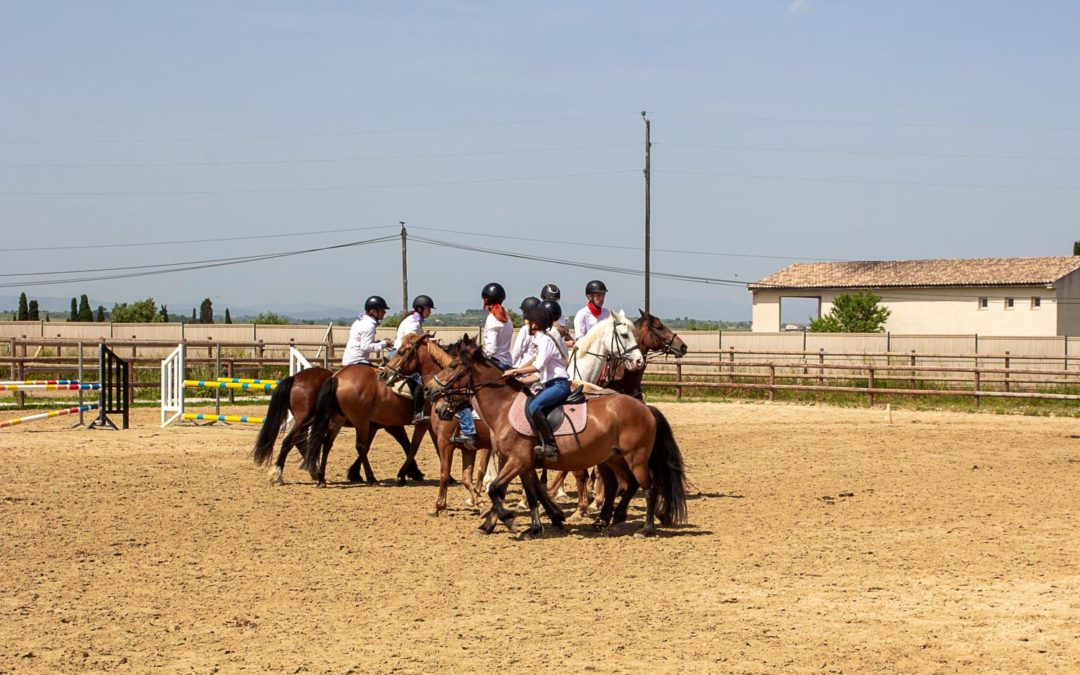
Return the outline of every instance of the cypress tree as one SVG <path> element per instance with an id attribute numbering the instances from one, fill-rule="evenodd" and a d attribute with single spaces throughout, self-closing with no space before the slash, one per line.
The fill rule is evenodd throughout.
<path id="1" fill-rule="evenodd" d="M 106 319 L 105 314 L 105 309 L 103 305 L 99 305 L 96 312 L 96 322 L 105 322 Z"/>
<path id="2" fill-rule="evenodd" d="M 83 322 L 93 322 L 94 319 L 87 295 L 83 294 L 80 298 L 78 312 L 78 321 Z"/>
<path id="3" fill-rule="evenodd" d="M 1076 256 L 1080 255 L 1080 241 L 1075 241 L 1073 247 L 1073 255 Z"/>
<path id="4" fill-rule="evenodd" d="M 195 323 L 197 322 L 196 311 L 194 307 L 192 309 L 191 319 L 191 323 Z"/>
<path id="5" fill-rule="evenodd" d="M 25 321 L 29 320 L 29 314 L 27 298 L 25 292 L 21 292 L 19 298 L 18 313 L 17 313 L 19 321 Z"/>
<path id="6" fill-rule="evenodd" d="M 232 321 L 229 308 L 227 307 L 225 311 L 225 315 L 224 320 L 225 324 L 232 324 Z"/>
<path id="7" fill-rule="evenodd" d="M 208 298 L 207 298 L 202 301 L 200 306 L 199 319 L 199 323 L 206 324 L 214 324 L 212 301 Z"/>
<path id="8" fill-rule="evenodd" d="M 34 321 L 40 321 L 39 304 L 37 300 L 30 300 L 28 305 L 27 316 L 27 320 Z"/>
<path id="9" fill-rule="evenodd" d="M 169 317 L 167 307 L 165 304 L 162 304 L 160 308 L 160 313 L 163 322 L 169 322 Z"/>
<path id="10" fill-rule="evenodd" d="M 78 308 L 77 299 L 73 297 L 71 299 L 69 321 L 73 322 L 78 321 Z"/>

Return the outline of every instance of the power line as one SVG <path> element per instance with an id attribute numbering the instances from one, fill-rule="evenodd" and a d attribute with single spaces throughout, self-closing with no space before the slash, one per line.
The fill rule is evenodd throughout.
<path id="1" fill-rule="evenodd" d="M 764 180 L 778 180 L 821 183 L 856 184 L 899 186 L 955 188 L 974 189 L 1036 190 L 1057 191 L 1080 191 L 1080 187 L 1068 186 L 1011 185 L 1005 184 L 975 184 L 911 181 L 894 181 L 793 176 L 711 172 L 668 169 L 657 171 L 659 173 L 685 175 L 712 176 L 717 177 Z"/>
<path id="2" fill-rule="evenodd" d="M 248 235 L 232 237 L 207 238 L 183 240 L 171 240 L 144 242 L 105 244 L 88 244 L 39 247 L 5 248 L 4 251 L 11 252 L 51 251 L 119 248 L 209 243 L 259 240 L 280 238 L 309 237 L 313 235 L 335 233 L 388 229 L 394 226 L 368 226 L 360 227 L 345 228 L 263 235 Z"/>
<path id="3" fill-rule="evenodd" d="M 1037 125 L 1006 125 L 959 123 L 928 123 L 885 121 L 801 118 L 737 115 L 703 112 L 657 112 L 649 110 L 652 115 L 667 115 L 677 117 L 701 117 L 745 121 L 751 121 L 837 125 L 882 126 L 979 130 L 992 130 L 1074 132 L 1080 131 L 1080 127 Z"/>
<path id="4" fill-rule="evenodd" d="M 1018 160 L 1056 160 L 1073 161 L 1080 160 L 1080 156 L 1044 155 L 1010 155 L 988 154 L 938 153 L 909 153 L 897 152 L 821 149 L 769 146 L 752 146 L 709 144 L 677 143 L 653 143 L 653 146 L 667 147 L 702 148 L 743 151 L 783 152 L 848 155 L 894 157 L 964 159 L 995 159 Z"/>
<path id="5" fill-rule="evenodd" d="M 66 192 L 62 191 L 48 192 L 0 192 L 0 196 L 171 196 L 284 193 L 322 192 L 421 187 L 497 183 L 612 175 L 638 173 L 636 169 L 588 172 L 529 176 L 476 179 L 390 184 L 377 184 L 342 186 L 324 186 L 300 188 L 262 188 L 211 190 L 143 191 Z"/>
<path id="6" fill-rule="evenodd" d="M 320 158 L 252 160 L 199 161 L 187 162 L 123 162 L 101 163 L 22 163 L 0 164 L 0 168 L 135 168 L 225 166 L 276 165 L 361 162 L 366 161 L 428 159 L 489 156 L 552 152 L 563 152 L 630 147 L 637 147 L 637 143 L 620 143 L 614 144 L 590 145 L 486 151 L 451 153 Z"/>
<path id="7" fill-rule="evenodd" d="M 47 144 L 124 144 L 186 142 L 247 141 L 299 138 L 321 138 L 444 131 L 554 123 L 569 121 L 592 120 L 628 116 L 635 113 L 610 113 L 606 114 L 586 115 L 483 123 L 406 128 L 392 128 L 346 131 L 273 134 L 184 137 L 91 139 L 0 139 L 0 143 L 28 145 Z"/>
<path id="8" fill-rule="evenodd" d="M 187 266 L 170 269 L 159 269 L 148 271 L 139 271 L 99 276 L 42 280 L 36 280 L 0 283 L 0 288 L 56 285 L 70 283 L 81 283 L 108 280 L 134 278 L 221 267 L 303 255 L 318 252 L 348 248 L 396 240 L 397 236 L 392 235 L 384 237 L 295 251 L 290 251 L 251 256 L 240 259 L 222 259 L 216 262 L 186 264 Z M 136 266 L 127 269 L 140 269 L 145 266 Z"/>

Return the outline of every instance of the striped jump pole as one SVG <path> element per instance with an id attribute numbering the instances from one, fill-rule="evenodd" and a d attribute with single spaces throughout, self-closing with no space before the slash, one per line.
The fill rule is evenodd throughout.
<path id="1" fill-rule="evenodd" d="M 76 379 L 63 379 L 59 380 L 6 380 L 0 381 L 0 385 L 61 385 L 80 384 L 80 380 Z"/>
<path id="2" fill-rule="evenodd" d="M 85 383 L 81 384 L 4 384 L 0 385 L 0 391 L 44 390 L 45 391 L 75 391 L 100 390 L 102 386 L 98 383 Z"/>
<path id="3" fill-rule="evenodd" d="M 195 420 L 212 421 L 242 423 L 263 424 L 266 418 L 260 417 L 238 416 L 210 414 L 182 413 L 181 418 L 185 420 Z"/>
<path id="4" fill-rule="evenodd" d="M 98 402 L 89 404 L 37 414 L 0 422 L 0 428 L 5 428 L 14 426 L 22 423 L 51 418 L 69 415 L 90 410 L 94 410 L 99 408 Z"/>
<path id="5" fill-rule="evenodd" d="M 220 377 L 215 380 L 220 383 L 256 384 L 267 384 L 276 385 L 280 383 L 280 380 L 239 378 L 234 378 Z"/>
<path id="6" fill-rule="evenodd" d="M 258 390 L 270 391 L 274 389 L 277 384 L 262 384 L 240 383 L 225 382 L 198 380 L 183 380 L 183 387 L 191 387 L 206 388 Z"/>

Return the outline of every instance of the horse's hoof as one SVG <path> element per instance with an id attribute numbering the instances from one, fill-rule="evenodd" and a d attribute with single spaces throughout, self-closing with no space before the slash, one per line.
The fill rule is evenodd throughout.
<path id="1" fill-rule="evenodd" d="M 655 528 L 644 527 L 634 533 L 634 538 L 647 538 L 655 536 L 656 532 Z"/>
<path id="2" fill-rule="evenodd" d="M 565 527 L 564 522 L 560 521 L 556 521 L 551 523 L 550 527 L 555 530 L 560 531 L 564 531 Z"/>
<path id="3" fill-rule="evenodd" d="M 482 527 L 478 527 L 473 531 L 473 535 L 478 537 L 485 536 L 489 535 L 491 533 Z"/>
<path id="4" fill-rule="evenodd" d="M 464 504 L 465 506 L 470 507 L 470 508 L 475 507 L 475 503 L 471 497 L 465 499 Z"/>
<path id="5" fill-rule="evenodd" d="M 328 484 L 324 481 L 319 481 L 317 484 L 317 488 L 326 488 Z"/>
<path id="6" fill-rule="evenodd" d="M 527 541 L 541 538 L 543 534 L 543 527 L 535 528 L 530 527 L 521 533 L 518 537 L 519 541 Z"/>
<path id="7" fill-rule="evenodd" d="M 615 526 L 626 522 L 627 518 L 627 514 L 615 514 L 612 522 Z"/>
<path id="8" fill-rule="evenodd" d="M 606 522 L 601 519 L 597 519 L 593 521 L 592 527 L 595 531 L 600 532 L 604 532 L 608 526 Z"/>
<path id="9" fill-rule="evenodd" d="M 433 510 L 428 512 L 428 515 L 432 517 L 436 517 L 437 518 L 440 514 L 441 509 L 437 508 Z"/>
<path id="10" fill-rule="evenodd" d="M 556 500 L 557 499 L 568 499 L 569 497 L 565 491 L 561 488 L 559 488 L 555 495 Z"/>
<path id="11" fill-rule="evenodd" d="M 406 485 L 406 478 L 401 476 L 399 476 L 396 480 L 395 484 L 400 487 Z"/>

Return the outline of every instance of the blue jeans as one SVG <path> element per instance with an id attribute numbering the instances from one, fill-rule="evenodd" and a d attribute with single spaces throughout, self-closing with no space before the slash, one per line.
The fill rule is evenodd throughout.
<path id="1" fill-rule="evenodd" d="M 473 409 L 470 407 L 464 407 L 456 414 L 459 421 L 459 435 L 475 438 L 477 432 L 473 415 Z M 496 365 L 504 371 L 510 369 L 509 365 L 503 365 L 496 363 Z"/>
<path id="2" fill-rule="evenodd" d="M 565 401 L 570 395 L 569 379 L 559 378 L 548 381 L 541 392 L 528 402 L 526 410 L 529 417 L 533 416 L 537 410 L 542 410 L 545 415 L 553 410 Z"/>

